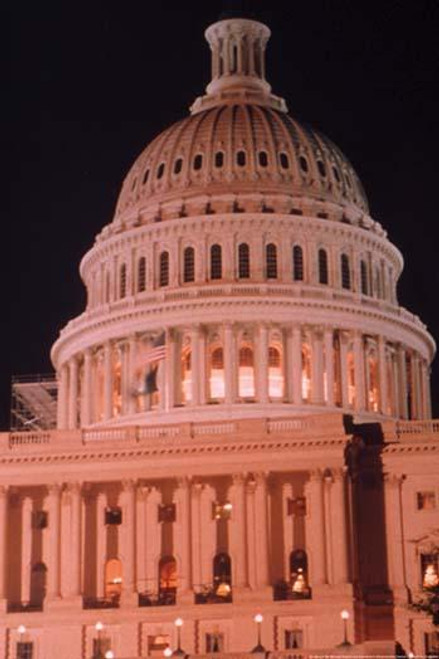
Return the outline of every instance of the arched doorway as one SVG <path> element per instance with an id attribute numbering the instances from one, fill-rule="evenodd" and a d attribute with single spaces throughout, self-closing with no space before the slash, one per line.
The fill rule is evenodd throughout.
<path id="1" fill-rule="evenodd" d="M 175 604 L 177 587 L 177 562 L 173 556 L 165 556 L 160 559 L 159 566 L 159 583 L 158 604 Z"/>
<path id="2" fill-rule="evenodd" d="M 122 589 L 122 562 L 118 559 L 114 558 L 107 561 L 105 567 L 105 598 L 116 602 L 120 597 Z"/>

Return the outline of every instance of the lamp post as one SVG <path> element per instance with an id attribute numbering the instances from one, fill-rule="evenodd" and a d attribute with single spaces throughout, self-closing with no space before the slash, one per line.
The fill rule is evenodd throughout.
<path id="1" fill-rule="evenodd" d="M 97 637 L 96 650 L 97 650 L 95 659 L 102 659 L 103 655 L 102 650 L 102 632 L 104 628 L 103 622 L 99 621 L 95 624 L 95 629 L 97 633 Z"/>
<path id="2" fill-rule="evenodd" d="M 263 645 L 262 646 L 261 635 L 261 627 L 263 620 L 263 616 L 259 613 L 254 616 L 254 622 L 256 623 L 257 627 L 257 645 L 253 648 L 252 653 L 265 653 L 266 651 Z"/>
<path id="3" fill-rule="evenodd" d="M 184 656 L 186 655 L 185 651 L 181 648 L 181 627 L 183 626 L 183 622 L 182 618 L 178 617 L 174 622 L 174 624 L 177 630 L 177 646 L 176 650 L 172 653 L 175 656 Z"/>
<path id="4" fill-rule="evenodd" d="M 345 610 L 345 609 L 341 611 L 340 616 L 343 622 L 343 633 L 344 635 L 342 643 L 341 643 L 336 647 L 347 647 L 351 646 L 351 644 L 348 639 L 348 628 L 347 626 L 349 617 L 350 617 L 349 611 Z"/>
<path id="5" fill-rule="evenodd" d="M 105 659 L 114 659 L 115 657 L 115 655 L 113 651 L 112 650 L 108 650 L 105 654 Z"/>
<path id="6" fill-rule="evenodd" d="M 169 646 L 164 649 L 163 654 L 165 657 L 169 659 L 173 654 L 171 647 L 170 648 Z"/>

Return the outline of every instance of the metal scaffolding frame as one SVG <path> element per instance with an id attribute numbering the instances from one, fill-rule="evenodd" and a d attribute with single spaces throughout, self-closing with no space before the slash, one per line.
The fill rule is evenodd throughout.
<path id="1" fill-rule="evenodd" d="M 38 374 L 36 375 L 13 376 L 11 382 L 11 404 L 10 419 L 11 431 L 24 431 L 49 430 L 56 427 L 58 385 L 55 374 Z"/>

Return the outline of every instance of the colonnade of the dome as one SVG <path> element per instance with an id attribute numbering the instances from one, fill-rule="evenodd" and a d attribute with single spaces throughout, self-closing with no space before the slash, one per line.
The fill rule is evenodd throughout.
<path id="1" fill-rule="evenodd" d="M 58 411 L 58 426 L 72 428 L 113 421 L 119 418 L 150 411 L 168 411 L 216 404 L 228 406 L 243 403 L 270 405 L 290 405 L 312 411 L 312 406 L 376 413 L 404 418 L 428 418 L 430 409 L 428 365 L 426 359 L 409 347 L 387 341 L 383 336 L 366 335 L 360 331 L 339 330 L 328 327 L 288 324 L 276 326 L 261 322 L 242 324 L 196 325 L 159 332 L 140 333 L 87 348 L 74 356 L 61 368 Z M 163 346 L 163 354 L 155 357 L 158 344 Z"/>

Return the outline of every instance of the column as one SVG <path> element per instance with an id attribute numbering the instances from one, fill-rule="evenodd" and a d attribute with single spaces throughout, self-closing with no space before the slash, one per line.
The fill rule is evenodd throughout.
<path id="1" fill-rule="evenodd" d="M 355 332 L 353 339 L 354 362 L 355 380 L 355 407 L 356 411 L 362 411 L 365 407 L 365 387 L 364 358 L 364 353 L 363 338 L 361 332 Z"/>
<path id="2" fill-rule="evenodd" d="M 343 468 L 333 470 L 333 481 L 330 486 L 331 508 L 331 527 L 333 558 L 333 564 L 332 571 L 335 584 L 347 583 L 349 579 L 348 543 L 346 515 L 347 516 L 345 485 L 345 476 Z"/>
<path id="3" fill-rule="evenodd" d="M 313 470 L 310 474 L 309 479 L 305 484 L 306 510 L 305 527 L 306 549 L 309 560 L 310 568 L 310 582 L 312 586 L 320 585 L 326 583 L 325 548 L 325 535 L 323 501 L 323 480 L 320 470 Z"/>
<path id="4" fill-rule="evenodd" d="M 292 328 L 287 327 L 284 329 L 285 343 L 285 355 L 284 366 L 285 388 L 285 395 L 286 399 L 289 403 L 293 403 L 293 373 L 294 369 L 293 352 Z"/>
<path id="5" fill-rule="evenodd" d="M 290 555 L 294 548 L 294 519 L 290 509 L 290 503 L 294 497 L 293 487 L 291 483 L 282 483 L 282 508 L 283 530 L 284 563 L 284 568 L 283 572 L 285 581 L 289 583 L 291 578 L 290 561 Z"/>
<path id="6" fill-rule="evenodd" d="M 198 371 L 199 393 L 199 405 L 205 405 L 207 398 L 207 380 L 206 357 L 206 335 L 205 328 L 201 325 L 199 332 L 199 366 Z"/>
<path id="7" fill-rule="evenodd" d="M 191 587 L 191 578 L 190 545 L 191 541 L 190 532 L 190 479 L 186 477 L 178 479 L 178 486 L 174 494 L 174 501 L 176 508 L 176 520 L 174 524 L 174 544 L 178 551 L 179 555 L 179 594 L 187 592 Z"/>
<path id="8" fill-rule="evenodd" d="M 421 412 L 420 387 L 419 376 L 419 357 L 417 353 L 412 353 L 412 367 L 411 372 L 413 399 L 413 418 L 420 419 L 422 415 Z"/>
<path id="9" fill-rule="evenodd" d="M 399 345 L 397 353 L 399 381 L 398 392 L 399 390 L 399 413 L 401 418 L 406 419 L 408 418 L 407 391 L 407 378 L 406 359 L 406 355 L 405 350 L 402 345 Z"/>
<path id="10" fill-rule="evenodd" d="M 156 487 L 150 487 L 147 492 L 146 505 L 146 520 L 145 524 L 146 532 L 146 590 L 158 593 L 158 559 L 161 554 L 161 525 L 158 518 L 159 507 L 162 501 L 162 494 Z"/>
<path id="11" fill-rule="evenodd" d="M 104 598 L 104 574 L 107 555 L 107 531 L 105 523 L 105 512 L 107 505 L 107 495 L 103 492 L 99 492 L 96 499 L 96 598 Z"/>
<path id="12" fill-rule="evenodd" d="M 256 371 L 257 375 L 257 398 L 259 403 L 267 403 L 269 398 L 268 383 L 268 328 L 265 324 L 261 324 L 259 328 L 258 343 L 258 358 Z"/>
<path id="13" fill-rule="evenodd" d="M 384 477 L 385 510 L 386 524 L 386 537 L 388 572 L 388 580 L 396 599 L 400 601 L 406 601 L 407 597 L 404 559 L 403 539 L 403 535 L 401 513 L 401 489 L 404 478 L 400 475 L 388 473 Z"/>
<path id="14" fill-rule="evenodd" d="M 380 400 L 380 410 L 382 414 L 388 414 L 388 400 L 387 383 L 386 360 L 386 345 L 384 337 L 380 335 L 378 338 L 378 362 L 379 378 Z"/>
<path id="15" fill-rule="evenodd" d="M 332 328 L 325 328 L 323 341 L 324 345 L 325 374 L 326 376 L 326 404 L 330 407 L 334 406 L 334 364 L 333 332 Z"/>
<path id="16" fill-rule="evenodd" d="M 267 476 L 263 473 L 256 474 L 255 509 L 256 516 L 255 520 L 256 524 L 256 575 L 258 587 L 266 587 L 269 583 L 268 556 L 268 522 L 267 489 Z"/>
<path id="17" fill-rule="evenodd" d="M 333 549 L 333 540 L 331 531 L 332 525 L 332 512 L 331 489 L 333 480 L 330 472 L 324 473 L 323 482 L 323 513 L 324 517 L 325 539 L 326 568 L 327 580 L 330 585 L 334 584 L 334 563 L 336 559 Z"/>
<path id="18" fill-rule="evenodd" d="M 349 408 L 348 370 L 348 336 L 346 332 L 340 332 L 339 336 L 340 342 L 340 368 L 341 390 L 342 408 Z"/>
<path id="19" fill-rule="evenodd" d="M 113 380 L 112 363 L 112 347 L 110 341 L 107 341 L 104 345 L 104 421 L 109 421 L 112 417 Z"/>
<path id="20" fill-rule="evenodd" d="M 58 384 L 57 418 L 57 429 L 63 429 L 67 428 L 68 422 L 68 414 L 67 410 L 68 404 L 68 368 L 65 363 L 58 372 L 59 375 Z"/>
<path id="21" fill-rule="evenodd" d="M 243 474 L 234 474 L 232 477 L 233 483 L 229 489 L 228 496 L 232 505 L 232 514 L 229 523 L 229 545 L 232 562 L 233 580 L 233 586 L 237 588 L 243 588 L 247 585 L 246 562 L 246 517 L 245 494 L 245 478 Z"/>
<path id="22" fill-rule="evenodd" d="M 136 510 L 136 491 L 135 482 L 131 480 L 122 481 L 122 490 L 119 496 L 119 503 L 122 513 L 122 524 L 118 527 L 119 533 L 119 551 L 123 569 L 123 583 L 122 598 L 129 597 L 136 592 L 135 566 Z"/>
<path id="23" fill-rule="evenodd" d="M 30 602 L 31 568 L 32 542 L 32 499 L 26 495 L 22 500 L 21 516 L 22 524 L 21 558 L 21 602 L 26 603 Z"/>
<path id="24" fill-rule="evenodd" d="M 146 521 L 146 504 L 148 493 L 148 487 L 137 487 L 136 510 L 136 589 L 138 593 L 144 593 L 147 589 L 146 556 L 146 538 L 147 534 Z"/>
<path id="25" fill-rule="evenodd" d="M 235 400 L 236 394 L 235 360 L 236 362 L 235 351 L 235 342 L 233 334 L 233 328 L 231 324 L 226 324 L 224 327 L 224 359 L 225 393 L 225 404 L 232 404 Z"/>
<path id="26" fill-rule="evenodd" d="M 7 486 L 0 486 L 0 602 L 6 598 L 6 572 L 7 558 L 6 554 L 8 506 L 8 490 Z"/>
<path id="27" fill-rule="evenodd" d="M 128 339 L 128 385 L 129 389 L 128 402 L 128 414 L 134 414 L 136 411 L 136 390 L 135 392 L 136 384 L 135 374 L 136 366 L 136 334 L 131 334 Z"/>
<path id="28" fill-rule="evenodd" d="M 213 583 L 213 558 L 216 552 L 216 521 L 212 517 L 213 505 L 215 501 L 215 491 L 210 485 L 204 484 L 201 492 L 199 512 L 200 533 L 201 557 L 201 583 Z"/>
<path id="29" fill-rule="evenodd" d="M 302 405 L 302 339 L 300 326 L 294 326 L 292 332 L 291 348 L 293 369 L 290 375 L 292 377 L 293 403 L 298 406 Z"/>
<path id="30" fill-rule="evenodd" d="M 129 413 L 129 399 L 131 394 L 129 354 L 129 346 L 127 342 L 120 343 L 121 365 L 121 414 L 125 415 Z"/>
<path id="31" fill-rule="evenodd" d="M 255 548 L 256 546 L 256 534 L 255 519 L 256 517 L 255 502 L 256 480 L 250 479 L 246 484 L 246 520 L 247 542 L 247 560 L 248 580 L 249 586 L 253 589 L 257 589 L 256 556 Z"/>
<path id="32" fill-rule="evenodd" d="M 48 599 L 58 599 L 60 595 L 60 543 L 61 535 L 60 530 L 61 496 L 62 486 L 59 484 L 52 484 L 48 486 L 48 494 L 46 501 L 49 523 L 45 533 L 47 533 L 47 542 L 45 560 L 47 568 L 47 595 Z"/>
<path id="33" fill-rule="evenodd" d="M 313 404 L 320 405 L 324 403 L 323 368 L 323 338 L 321 330 L 315 328 L 311 334 L 312 347 L 311 364 L 311 399 Z"/>
<path id="34" fill-rule="evenodd" d="M 192 388 L 192 399 L 191 404 L 197 407 L 200 403 L 200 378 L 199 380 L 200 372 L 200 327 L 197 325 L 191 328 L 191 366 Z"/>
<path id="35" fill-rule="evenodd" d="M 68 414 L 68 425 L 69 429 L 74 429 L 77 427 L 78 405 L 78 363 L 76 358 L 72 357 L 69 361 L 69 391 Z"/>
<path id="36" fill-rule="evenodd" d="M 68 538 L 70 549 L 69 571 L 70 577 L 69 594 L 73 596 L 80 596 L 82 591 L 81 586 L 81 557 L 82 533 L 81 529 L 82 513 L 81 483 L 71 483 L 67 486 L 70 497 L 70 537 Z"/>
<path id="37" fill-rule="evenodd" d="M 166 347 L 167 345 L 166 359 L 166 410 L 169 411 L 175 406 L 176 398 L 176 383 L 175 379 L 176 373 L 176 369 L 177 347 L 176 343 L 175 330 L 168 328 L 166 331 Z"/>
<path id="38" fill-rule="evenodd" d="M 86 348 L 84 352 L 84 363 L 82 397 L 83 401 L 82 408 L 82 413 L 81 426 L 89 426 L 92 422 L 92 352 L 91 348 Z"/>

